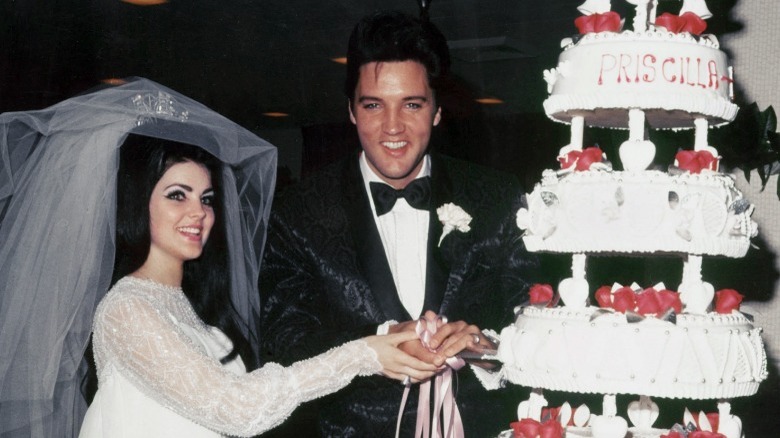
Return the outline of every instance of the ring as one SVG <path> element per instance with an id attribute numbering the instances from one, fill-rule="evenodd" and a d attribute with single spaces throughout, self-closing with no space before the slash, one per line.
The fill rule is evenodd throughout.
<path id="1" fill-rule="evenodd" d="M 473 341 L 475 344 L 479 344 L 480 340 L 480 336 L 477 334 L 473 334 Z"/>
<path id="2" fill-rule="evenodd" d="M 411 384 L 411 380 L 410 376 L 406 375 L 402 382 L 402 384 L 405 386 L 410 386 Z"/>

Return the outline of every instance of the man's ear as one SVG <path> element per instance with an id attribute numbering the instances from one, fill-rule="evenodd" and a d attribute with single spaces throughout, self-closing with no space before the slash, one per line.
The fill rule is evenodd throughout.
<path id="1" fill-rule="evenodd" d="M 348 100 L 348 110 L 350 119 L 353 124 L 356 124 L 356 120 L 353 113 L 352 106 L 352 102 L 349 98 Z"/>
<path id="2" fill-rule="evenodd" d="M 437 126 L 440 122 L 441 120 L 441 107 L 439 106 L 435 114 L 433 121 L 433 126 Z"/>

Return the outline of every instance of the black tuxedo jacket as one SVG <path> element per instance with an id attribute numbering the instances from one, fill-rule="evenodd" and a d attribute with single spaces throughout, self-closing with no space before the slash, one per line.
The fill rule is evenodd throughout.
<path id="1" fill-rule="evenodd" d="M 376 333 L 377 326 L 389 320 L 406 321 L 421 316 L 408 314 L 400 301 L 373 217 L 356 154 L 328 167 L 279 196 L 272 212 L 260 285 L 263 311 L 262 343 L 264 359 L 286 365 L 316 355 L 345 342 Z M 513 320 L 513 307 L 525 301 L 530 277 L 537 264 L 524 248 L 514 219 L 523 195 L 516 178 L 444 156 L 431 155 L 432 195 L 424 308 L 445 315 L 452 321 L 461 320 L 498 331 Z M 314 403 L 302 405 L 282 429 L 302 434 L 304 417 L 317 417 L 321 436 L 393 436 L 403 387 L 399 382 L 380 376 L 357 378 L 345 389 Z M 506 390 L 486 391 L 467 367 L 458 372 L 457 399 L 468 436 L 494 436 L 515 420 L 520 394 L 504 398 Z M 438 246 L 443 229 L 435 209 L 451 201 L 472 216 L 470 232 L 451 231 Z M 415 384 L 404 417 L 404 437 L 413 435 L 417 394 Z"/>

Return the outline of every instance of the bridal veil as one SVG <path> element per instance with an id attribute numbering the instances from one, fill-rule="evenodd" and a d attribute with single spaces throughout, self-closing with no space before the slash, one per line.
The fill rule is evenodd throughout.
<path id="1" fill-rule="evenodd" d="M 194 100 L 147 79 L 133 77 L 121 85 L 89 92 L 42 110 L 0 114 L 0 353 L 0 436 L 46 437 L 76 435 L 86 408 L 79 389 L 85 368 L 82 358 L 89 339 L 94 309 L 109 287 L 115 252 L 114 240 L 116 181 L 120 147 L 129 132 L 198 145 L 224 162 L 225 211 L 231 271 L 231 301 L 241 316 L 246 339 L 257 339 L 259 304 L 257 278 L 275 181 L 277 156 L 275 147 Z"/>

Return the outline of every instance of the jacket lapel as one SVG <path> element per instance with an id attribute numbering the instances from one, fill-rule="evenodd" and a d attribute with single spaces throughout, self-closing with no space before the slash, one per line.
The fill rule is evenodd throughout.
<path id="1" fill-rule="evenodd" d="M 424 305 L 424 310 L 432 310 L 439 313 L 446 287 L 450 269 L 444 261 L 438 243 L 443 230 L 436 211 L 439 206 L 452 201 L 452 188 L 451 181 L 441 159 L 437 159 L 437 155 L 431 154 L 431 174 L 432 190 L 427 248 L 426 287 Z"/>
<path id="2" fill-rule="evenodd" d="M 411 320 L 411 317 L 401 303 L 378 231 L 371 210 L 368 198 L 360 171 L 358 158 L 354 156 L 349 161 L 345 169 L 345 208 L 352 235 L 358 265 L 360 270 L 367 282 L 374 298 L 388 319 L 394 319 L 400 321 Z"/>

